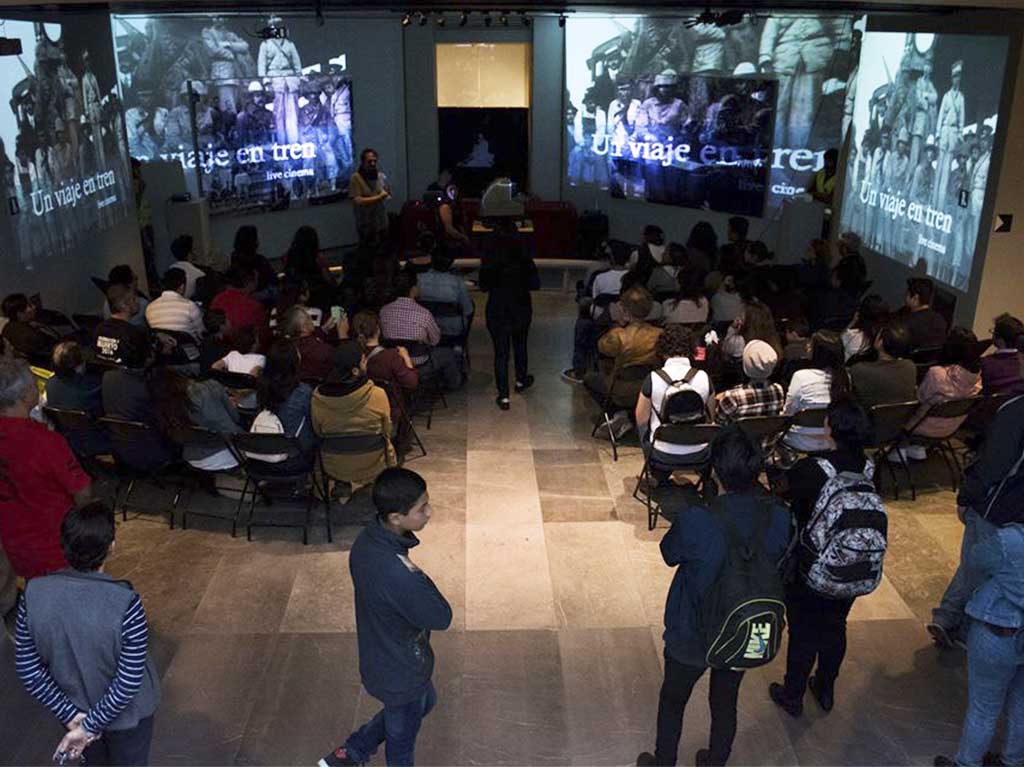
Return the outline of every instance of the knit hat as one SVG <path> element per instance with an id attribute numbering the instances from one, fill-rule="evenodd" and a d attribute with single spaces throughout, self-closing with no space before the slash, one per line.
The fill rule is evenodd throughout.
<path id="1" fill-rule="evenodd" d="M 751 340 L 744 348 L 742 356 L 743 371 L 750 380 L 761 381 L 768 379 L 773 373 L 778 361 L 778 355 L 771 345 L 761 340 Z"/>

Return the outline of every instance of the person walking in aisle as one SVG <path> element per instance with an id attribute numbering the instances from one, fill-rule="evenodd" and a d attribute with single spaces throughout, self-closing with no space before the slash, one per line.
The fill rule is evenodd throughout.
<path id="1" fill-rule="evenodd" d="M 485 256 L 480 273 L 479 283 L 481 290 L 487 292 L 486 322 L 494 349 L 495 379 L 497 390 L 496 403 L 501 410 L 510 409 L 508 375 L 510 345 L 514 351 L 515 371 L 515 392 L 520 393 L 532 385 L 534 377 L 528 373 L 527 339 L 532 318 L 532 302 L 530 292 L 540 288 L 539 274 L 536 265 L 524 248 L 518 236 L 512 219 L 502 219 L 498 225 L 498 235 L 493 251 Z"/>
<path id="2" fill-rule="evenodd" d="M 385 744 L 387 765 L 413 765 L 416 738 L 422 722 L 438 702 L 432 679 L 434 656 L 430 643 L 430 631 L 448 629 L 452 619 L 452 608 L 428 576 L 409 559 L 409 551 L 420 543 L 415 533 L 425 528 L 432 514 L 425 480 L 416 473 L 404 468 L 389 468 L 380 473 L 373 485 L 372 496 L 377 515 L 356 539 L 350 555 L 350 570 L 354 586 L 360 672 L 364 689 L 385 705 L 379 713 L 348 737 L 344 744 L 319 760 L 319 767 L 367 764 L 381 744 Z"/>

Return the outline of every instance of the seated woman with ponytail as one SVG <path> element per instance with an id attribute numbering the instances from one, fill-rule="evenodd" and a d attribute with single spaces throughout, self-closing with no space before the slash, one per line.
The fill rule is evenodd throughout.
<path id="1" fill-rule="evenodd" d="M 784 415 L 791 416 L 800 411 L 826 408 L 832 403 L 849 394 L 851 389 L 850 379 L 844 364 L 843 342 L 838 332 L 822 330 L 813 334 L 811 341 L 811 359 L 809 367 L 795 372 L 790 382 L 783 410 Z M 788 446 L 803 452 L 819 452 L 833 449 L 834 445 L 825 428 L 791 426 L 783 442 Z"/>

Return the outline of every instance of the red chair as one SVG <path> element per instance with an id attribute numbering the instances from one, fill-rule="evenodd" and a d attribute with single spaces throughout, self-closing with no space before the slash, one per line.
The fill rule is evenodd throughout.
<path id="1" fill-rule="evenodd" d="M 535 257 L 544 258 L 564 258 L 572 256 L 576 248 L 578 217 L 575 207 L 571 202 L 559 201 L 529 201 L 526 207 L 526 214 L 533 224 L 534 236 Z"/>

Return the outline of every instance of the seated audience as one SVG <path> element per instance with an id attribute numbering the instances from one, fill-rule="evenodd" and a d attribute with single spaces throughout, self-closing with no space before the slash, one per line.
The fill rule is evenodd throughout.
<path id="1" fill-rule="evenodd" d="M 374 382 L 389 381 L 395 385 L 388 392 L 392 410 L 404 408 L 405 404 L 401 399 L 402 393 L 411 393 L 417 388 L 419 381 L 419 374 L 405 347 L 385 348 L 380 343 L 380 327 L 377 315 L 369 311 L 361 311 L 353 318 L 351 331 L 367 358 L 367 374 Z"/>
<path id="2" fill-rule="evenodd" d="M 841 261 L 832 271 L 829 286 L 823 290 L 816 290 L 810 295 L 809 316 L 813 327 L 840 331 L 849 324 L 858 307 L 863 286 L 862 276 L 855 261 Z"/>
<path id="3" fill-rule="evenodd" d="M 599 401 L 603 401 L 605 395 L 612 383 L 613 372 L 633 367 L 652 366 L 657 364 L 656 343 L 662 331 L 643 320 L 651 311 L 651 299 L 644 288 L 636 286 L 623 293 L 620 302 L 624 318 L 598 340 L 598 350 L 604 358 L 600 362 L 600 370 L 588 373 L 584 380 L 584 385 Z M 632 408 L 641 388 L 641 379 L 617 381 L 613 397 L 615 404 L 623 408 Z"/>
<path id="4" fill-rule="evenodd" d="M 113 451 L 119 462 L 139 472 L 151 472 L 159 470 L 177 459 L 176 450 L 164 439 L 156 413 L 156 406 L 149 386 L 148 367 L 153 359 L 149 348 L 132 345 L 125 349 L 121 362 L 123 366 L 106 371 L 103 375 L 102 384 L 103 409 L 106 415 L 123 420 L 137 422 L 149 427 L 150 431 L 136 438 L 127 438 L 120 436 L 111 436 Z"/>
<path id="5" fill-rule="evenodd" d="M 392 426 L 390 409 L 386 393 L 366 377 L 367 361 L 358 343 L 352 339 L 340 342 L 334 358 L 335 366 L 329 381 L 316 388 L 312 397 L 311 414 L 315 431 L 319 436 L 346 434 L 378 434 L 384 436 L 386 445 L 385 453 L 343 455 L 323 454 L 323 462 L 328 473 L 355 486 L 371 482 L 384 468 L 397 465 L 396 455 L 391 442 Z"/>
<path id="6" fill-rule="evenodd" d="M 108 300 L 110 287 L 117 286 L 126 288 L 131 292 L 135 294 L 138 298 L 139 311 L 131 320 L 132 324 L 140 327 L 145 325 L 145 311 L 149 303 L 148 297 L 138 289 L 139 278 L 128 265 L 122 264 L 112 268 L 108 274 L 107 284 Z M 103 314 L 104 318 L 110 317 L 113 310 L 108 301 L 103 305 Z"/>
<path id="7" fill-rule="evenodd" d="M 694 504 L 678 511 L 660 547 L 665 563 L 675 571 L 666 602 L 664 641 L 664 680 L 660 688 L 655 753 L 643 752 L 636 758 L 636 765 L 676 765 L 685 708 L 698 681 L 708 670 L 706 658 L 707 644 L 701 606 L 728 561 L 730 548 L 723 517 L 744 541 L 763 531 L 756 544 L 770 562 L 781 561 L 791 537 L 791 517 L 784 505 L 764 495 L 758 482 L 765 461 L 757 443 L 737 427 L 728 427 L 711 444 L 711 464 L 722 493 L 708 506 Z M 709 746 L 698 751 L 693 762 L 698 765 L 727 765 L 736 732 L 738 695 L 744 672 L 712 667 L 710 671 L 711 719 Z"/>
<path id="8" fill-rule="evenodd" d="M 207 310 L 204 315 L 204 325 L 206 329 L 200 344 L 200 368 L 204 373 L 210 370 L 215 362 L 221 359 L 231 351 L 232 347 L 230 340 L 230 324 L 225 313 L 221 310 Z"/>
<path id="9" fill-rule="evenodd" d="M 820 595 L 809 586 L 802 575 L 798 574 L 786 588 L 786 606 L 789 640 L 783 684 L 773 683 L 768 687 L 771 699 L 791 716 L 802 715 L 804 694 L 808 686 L 823 712 L 833 709 L 835 684 L 846 652 L 846 622 L 855 598 L 835 599 Z M 828 476 L 821 466 L 826 461 L 834 473 L 849 472 L 871 475 L 873 469 L 863 449 L 873 442 L 871 421 L 865 409 L 847 396 L 833 401 L 828 407 L 825 425 L 834 449 L 817 457 L 804 457 L 787 472 L 791 508 L 799 535 L 808 525 Z"/>
<path id="10" fill-rule="evenodd" d="M 758 240 L 748 241 L 744 255 L 744 265 L 749 268 L 755 269 L 771 267 L 774 254 L 770 252 L 764 242 Z"/>
<path id="11" fill-rule="evenodd" d="M 801 315 L 785 321 L 785 330 L 784 334 L 785 344 L 782 357 L 787 362 L 799 362 L 811 359 L 811 336 L 807 320 Z"/>
<path id="12" fill-rule="evenodd" d="M 725 275 L 720 284 L 710 299 L 711 313 L 711 319 L 716 325 L 720 323 L 730 323 L 743 314 L 744 303 L 736 288 L 734 275 Z"/>
<path id="13" fill-rule="evenodd" d="M 456 389 L 461 382 L 461 363 L 453 348 L 437 346 L 441 339 L 441 332 L 433 316 L 430 312 L 416 302 L 418 289 L 413 276 L 404 273 L 397 276 L 395 284 L 396 298 L 382 308 L 379 314 L 379 321 L 382 337 L 393 342 L 417 342 L 433 348 L 429 356 L 423 354 L 411 356 L 413 361 L 420 369 L 427 365 L 439 371 L 446 389 Z"/>
<path id="14" fill-rule="evenodd" d="M 461 319 L 452 316 L 434 317 L 444 337 L 459 337 L 470 328 L 475 308 L 473 302 L 470 298 L 464 279 L 451 271 L 454 262 L 446 250 L 436 249 L 432 257 L 431 268 L 427 271 L 419 274 L 417 278 L 418 301 L 457 304 L 461 311 Z"/>
<path id="15" fill-rule="evenodd" d="M 890 321 L 891 311 L 887 303 L 878 294 L 869 294 L 862 299 L 848 327 L 843 331 L 842 336 L 844 348 L 844 356 L 847 361 L 860 355 L 868 355 L 873 356 L 873 343 L 880 329 Z"/>
<path id="16" fill-rule="evenodd" d="M 293 306 L 284 316 L 281 325 L 284 336 L 294 342 L 301 358 L 299 371 L 301 379 L 325 379 L 333 369 L 332 360 L 335 348 L 328 333 L 317 328 L 305 307 Z M 342 340 L 348 336 L 348 320 L 344 317 L 341 322 L 334 326 L 336 339 Z M 327 320 L 329 325 L 333 320 Z"/>
<path id="17" fill-rule="evenodd" d="M 2 312 L 7 321 L 3 326 L 2 335 L 3 341 L 10 345 L 19 354 L 36 363 L 49 359 L 55 345 L 60 339 L 60 334 L 52 328 L 37 320 L 37 306 L 23 294 L 17 293 L 6 296 L 2 303 Z"/>
<path id="18" fill-rule="evenodd" d="M 187 285 L 187 274 L 183 269 L 171 267 L 165 274 L 163 282 L 163 291 L 159 297 L 150 303 L 146 309 L 146 322 L 153 330 L 164 330 L 187 333 L 197 340 L 201 339 L 204 332 L 202 311 L 197 304 L 186 297 Z"/>
<path id="19" fill-rule="evenodd" d="M 417 235 L 414 251 L 410 254 L 405 263 L 404 269 L 418 276 L 431 269 L 434 255 L 438 250 L 437 240 L 434 232 L 424 231 Z"/>
<path id="20" fill-rule="evenodd" d="M 266 258 L 259 251 L 259 239 L 257 227 L 250 225 L 243 225 L 236 231 L 230 265 L 231 269 L 239 267 L 255 273 L 257 280 L 257 285 L 252 297 L 261 302 L 272 300 L 278 285 L 278 275 L 276 271 Z"/>
<path id="21" fill-rule="evenodd" d="M 681 446 L 657 439 L 657 430 L 671 418 L 707 422 L 707 407 L 712 384 L 706 372 L 693 368 L 691 362 L 694 352 L 693 336 L 689 328 L 682 325 L 668 325 L 657 339 L 655 348 L 661 367 L 648 375 L 644 380 L 636 402 L 635 417 L 644 453 L 650 459 L 649 472 L 654 485 L 667 483 L 673 467 L 691 465 L 706 459 L 707 445 Z M 678 400 L 682 405 L 669 408 L 668 401 L 687 391 L 696 393 L 700 399 Z"/>
<path id="22" fill-rule="evenodd" d="M 147 765 L 155 714 L 160 698 L 159 674 L 149 654 L 146 614 L 139 596 L 127 581 L 118 581 L 103 573 L 104 563 L 113 548 L 115 533 L 114 514 L 106 504 L 98 501 L 70 510 L 54 533 L 68 570 L 30 581 L 18 608 L 15 636 L 15 668 L 26 691 L 46 706 L 67 731 L 58 746 L 57 762 L 90 764 Z"/>
<path id="23" fill-rule="evenodd" d="M 947 334 L 947 321 L 930 306 L 934 295 L 934 283 L 928 278 L 912 278 L 907 280 L 907 288 L 905 306 L 900 318 L 907 331 L 909 348 L 911 352 L 921 349 L 936 349 L 942 346 Z"/>
<path id="24" fill-rule="evenodd" d="M 640 246 L 630 253 L 628 264 L 630 270 L 636 269 L 644 275 L 644 283 L 650 276 L 656 267 L 669 262 L 669 258 L 663 230 L 656 225 L 648 224 L 643 229 Z"/>
<path id="25" fill-rule="evenodd" d="M 717 423 L 727 424 L 740 418 L 779 415 L 785 402 L 785 396 L 781 385 L 770 381 L 778 362 L 778 356 L 775 350 L 764 341 L 753 340 L 745 346 L 742 357 L 743 372 L 748 382 L 719 393 L 716 414 Z"/>
<path id="26" fill-rule="evenodd" d="M 634 287 L 645 292 L 650 300 L 650 310 L 644 320 L 650 323 L 663 323 L 663 305 L 654 299 L 646 288 L 641 273 L 634 271 L 629 271 L 622 279 L 621 288 L 622 294 Z M 609 305 L 607 318 L 613 325 L 623 320 L 624 314 L 620 301 L 615 301 Z"/>
<path id="27" fill-rule="evenodd" d="M 233 334 L 244 328 L 254 328 L 259 332 L 267 325 L 267 312 L 263 305 L 252 297 L 257 288 L 257 277 L 255 272 L 245 266 L 235 265 L 229 271 L 227 277 L 228 287 L 216 296 L 211 303 L 210 308 L 223 311 L 227 317 Z"/>
<path id="28" fill-rule="evenodd" d="M 76 341 L 63 341 L 56 346 L 53 353 L 53 367 L 55 375 L 46 382 L 46 406 L 59 409 L 82 411 L 95 418 L 103 416 L 101 380 L 99 376 L 87 373 L 83 350 Z M 75 454 L 81 456 L 99 455 L 110 451 L 110 444 L 105 432 L 98 426 L 91 429 L 72 431 L 64 434 Z"/>
<path id="29" fill-rule="evenodd" d="M 688 265 L 698 271 L 706 274 L 712 271 L 717 265 L 718 240 L 716 232 L 708 221 L 699 221 L 692 228 L 685 245 Z"/>
<path id="30" fill-rule="evenodd" d="M 602 243 L 601 251 L 607 254 L 608 262 L 607 268 L 598 269 L 590 273 L 585 284 L 577 286 L 577 302 L 580 310 L 575 324 L 572 360 L 572 367 L 563 371 L 562 378 L 572 383 L 582 383 L 585 375 L 592 365 L 597 339 L 610 323 L 609 302 L 617 299 L 621 292 L 621 283 L 627 272 L 624 250 L 611 248 L 607 243 Z"/>
<path id="31" fill-rule="evenodd" d="M 311 226 L 305 225 L 299 227 L 296 231 L 291 244 L 284 256 L 285 274 L 286 282 L 290 285 L 304 284 L 308 286 L 311 304 L 327 312 L 334 299 L 336 288 L 336 281 L 321 250 L 317 231 Z"/>
<path id="32" fill-rule="evenodd" d="M 224 371 L 255 377 L 259 377 L 266 363 L 265 356 L 257 352 L 258 342 L 252 328 L 244 328 L 234 334 L 232 338 L 232 350 L 223 358 L 212 365 L 212 369 Z M 256 392 L 250 388 L 242 390 L 232 390 L 232 395 L 238 399 L 238 406 L 251 411 L 256 405 Z"/>
<path id="33" fill-rule="evenodd" d="M 628 266 L 622 252 L 613 250 L 611 257 L 611 265 L 610 269 L 595 276 L 593 282 L 591 290 L 591 298 L 595 300 L 600 296 L 619 296 L 621 292 L 621 283 L 628 271 Z M 606 310 L 595 303 L 591 304 L 591 316 L 597 320 Z"/>
<path id="34" fill-rule="evenodd" d="M 737 359 L 741 358 L 746 344 L 753 340 L 763 340 L 775 350 L 777 355 L 781 355 L 782 347 L 770 309 L 757 299 L 743 302 L 743 312 L 735 318 L 731 324 L 722 345 L 723 354 L 728 358 Z"/>
<path id="35" fill-rule="evenodd" d="M 30 418 L 29 414 L 39 401 L 39 389 L 26 361 L 0 357 L 0 484 L 5 489 L 0 495 L 0 539 L 14 572 L 21 578 L 29 579 L 59 571 L 67 566 L 60 544 L 60 528 L 63 517 L 75 504 L 87 502 L 91 495 L 90 478 L 80 466 L 64 437 Z"/>
<path id="36" fill-rule="evenodd" d="M 107 294 L 108 298 L 107 302 L 111 309 L 111 315 L 95 328 L 93 349 L 98 360 L 113 364 L 124 364 L 126 356 L 131 354 L 133 350 L 139 350 L 144 357 L 150 348 L 150 338 L 146 329 L 135 324 L 133 320 L 139 313 L 139 300 L 136 292 L 125 286 L 116 284 L 108 288 Z"/>
<path id="37" fill-rule="evenodd" d="M 820 330 L 813 334 L 811 341 L 811 359 L 809 367 L 794 372 L 787 392 L 783 410 L 784 415 L 791 416 L 803 410 L 815 410 L 827 408 L 829 404 L 850 393 L 850 379 L 844 364 L 842 343 L 839 333 L 832 331 Z M 792 426 L 786 433 L 783 444 L 802 452 L 819 452 L 834 449 L 827 429 L 807 426 Z"/>
<path id="38" fill-rule="evenodd" d="M 910 351 L 908 332 L 902 323 L 894 321 L 882 328 L 874 342 L 877 360 L 856 363 L 849 368 L 854 395 L 867 410 L 878 404 L 896 403 L 916 400 L 916 365 L 906 357 Z"/>
<path id="39" fill-rule="evenodd" d="M 195 295 L 197 281 L 205 277 L 207 272 L 195 266 L 192 262 L 194 255 L 193 251 L 194 241 L 192 235 L 181 235 L 173 240 L 170 247 L 174 260 L 169 269 L 179 269 L 185 273 L 186 279 L 186 284 L 182 295 L 186 298 L 192 300 Z"/>
<path id="40" fill-rule="evenodd" d="M 225 435 L 235 434 L 244 432 L 239 414 L 225 387 L 215 380 L 197 380 L 191 379 L 168 367 L 154 369 L 149 384 L 150 391 L 158 422 L 164 434 L 176 442 L 180 438 L 176 431 L 190 425 Z M 184 442 L 182 456 L 194 468 L 210 472 L 230 470 L 237 466 L 238 462 L 229 448 L 212 448 Z"/>
<path id="41" fill-rule="evenodd" d="M 742 270 L 744 266 L 744 256 L 747 246 L 747 236 L 749 229 L 749 222 L 746 218 L 738 216 L 729 217 L 727 228 L 727 243 L 719 249 L 717 268 L 722 274 L 734 274 Z"/>
<path id="42" fill-rule="evenodd" d="M 981 379 L 983 391 L 986 396 L 994 394 L 1024 394 L 1024 372 L 1022 368 L 1024 361 L 1018 347 L 1024 333 L 1024 323 L 1015 317 L 1005 313 L 995 318 L 992 332 L 993 354 L 981 357 L 980 364 Z"/>
<path id="43" fill-rule="evenodd" d="M 710 311 L 710 304 L 703 292 L 704 274 L 691 268 L 679 270 L 677 288 L 678 292 L 675 298 L 666 299 L 663 303 L 663 316 L 665 324 L 698 324 L 707 322 Z"/>
<path id="44" fill-rule="evenodd" d="M 291 340 L 282 339 L 274 342 L 268 350 L 265 367 L 259 381 L 258 394 L 259 409 L 269 411 L 279 418 L 284 434 L 296 438 L 302 452 L 301 456 L 283 461 L 274 465 L 276 470 L 284 474 L 303 471 L 313 464 L 316 442 L 311 412 L 312 387 L 300 380 L 300 355 L 296 346 Z"/>
<path id="45" fill-rule="evenodd" d="M 670 243 L 664 262 L 655 265 L 647 279 L 646 286 L 653 296 L 660 297 L 664 294 L 675 293 L 679 288 L 679 275 L 687 265 L 687 256 L 685 248 L 680 243 Z"/>
<path id="46" fill-rule="evenodd" d="M 814 292 L 828 289 L 836 260 L 831 242 L 823 239 L 812 239 L 808 245 L 801 263 L 798 269 L 797 280 L 800 287 L 810 297 Z"/>

